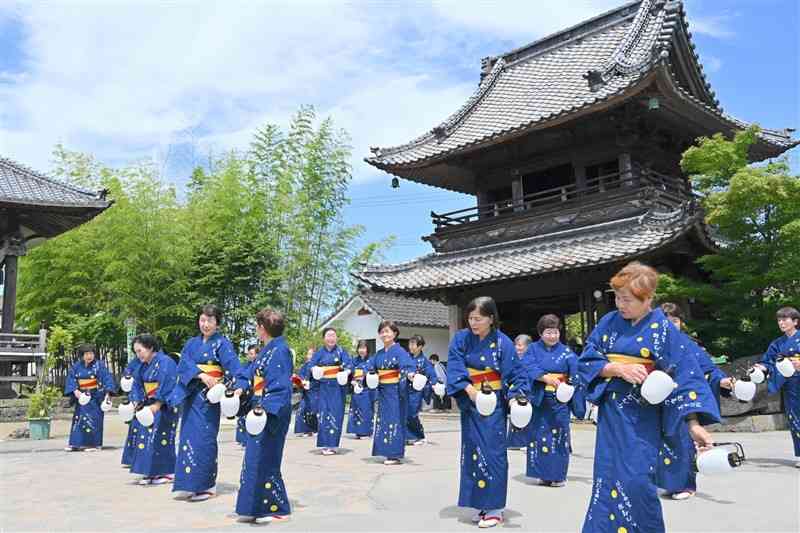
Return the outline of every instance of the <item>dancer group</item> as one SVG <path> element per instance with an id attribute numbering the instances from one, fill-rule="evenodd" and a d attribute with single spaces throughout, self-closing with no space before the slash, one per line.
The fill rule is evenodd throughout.
<path id="1" fill-rule="evenodd" d="M 306 354 L 306 361 L 295 373 L 292 353 L 284 337 L 285 318 L 278 310 L 264 309 L 254 316 L 259 344 L 250 347 L 247 364 L 241 364 L 232 343 L 219 332 L 223 316 L 214 305 L 203 306 L 198 316 L 199 335 L 186 342 L 177 365 L 150 334 L 137 335 L 132 344 L 136 357 L 125 371 L 121 386 L 129 395 L 119 412 L 129 412 L 130 425 L 121 460 L 145 485 L 174 482 L 173 490 L 190 501 L 205 501 L 216 493 L 218 431 L 222 414 L 217 391 L 223 383 L 228 401 L 239 407 L 236 440 L 245 448 L 235 512 L 239 521 L 260 523 L 286 520 L 292 511 L 280 467 L 290 423 L 292 388 L 302 393 L 293 431 L 299 435 L 314 435 L 323 456 L 336 456 L 342 435 L 347 394 L 351 394 L 347 430 L 358 438 L 372 437 L 372 454 L 386 465 L 402 465 L 406 445 L 427 442 L 418 411 L 433 394 L 452 396 L 460 410 L 461 437 L 458 505 L 474 510 L 473 521 L 482 529 L 503 524 L 508 490 L 508 447 L 526 449 L 526 474 L 553 488 L 565 486 L 571 450 L 570 417 L 584 417 L 588 402 L 599 407 L 592 492 L 583 525 L 583 532 L 659 532 L 665 529 L 657 488 L 661 488 L 677 499 L 689 499 L 696 489 L 695 470 L 697 455 L 713 449 L 714 440 L 703 426 L 720 421 L 719 396 L 731 394 L 737 380 L 721 373 L 698 342 L 683 331 L 683 314 L 676 304 L 653 305 L 659 277 L 653 268 L 634 261 L 610 279 L 617 309 L 603 316 L 578 355 L 561 341 L 562 324 L 556 315 L 543 315 L 536 325 L 539 341 L 518 337 L 515 342 L 503 333 L 497 306 L 490 296 L 474 298 L 463 311 L 467 327 L 455 333 L 450 343 L 446 376 L 436 371 L 422 351 L 426 341 L 420 336 L 411 336 L 408 353 L 398 342 L 400 329 L 392 320 L 381 321 L 377 332 L 384 347 L 371 356 L 366 342 L 359 342 L 354 357 L 339 345 L 335 327 L 322 331 L 323 346 Z M 97 449 L 102 446 L 102 420 L 116 386 L 91 345 L 84 345 L 67 381 L 66 393 L 77 403 L 68 449 Z M 800 312 L 785 307 L 776 313 L 782 336 L 773 342 L 755 369 L 767 379 L 770 393 L 783 393 L 796 456 L 800 457 Z M 650 375 L 665 375 L 675 389 L 656 402 L 645 393 Z"/>

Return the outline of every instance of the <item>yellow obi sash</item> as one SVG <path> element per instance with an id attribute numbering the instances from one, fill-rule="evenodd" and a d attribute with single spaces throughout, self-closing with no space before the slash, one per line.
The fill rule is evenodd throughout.
<path id="1" fill-rule="evenodd" d="M 159 382 L 144 382 L 144 386 L 145 392 L 147 397 L 150 398 L 154 397 L 159 386 Z"/>
<path id="2" fill-rule="evenodd" d="M 97 389 L 98 387 L 97 378 L 91 378 L 89 379 L 77 379 L 80 390 L 88 390 Z"/>
<path id="3" fill-rule="evenodd" d="M 209 376 L 217 379 L 222 378 L 224 374 L 222 366 L 218 364 L 214 363 L 208 364 L 199 364 L 197 365 L 201 372 L 208 374 Z"/>
<path id="4" fill-rule="evenodd" d="M 358 368 L 357 370 L 356 368 L 353 374 L 354 379 L 358 379 L 364 377 L 364 371 L 362 368 Z"/>
<path id="5" fill-rule="evenodd" d="M 500 374 L 493 369 L 487 368 L 480 370 L 472 368 L 468 368 L 471 381 L 474 386 L 480 387 L 484 381 L 487 381 L 492 390 L 502 390 L 502 379 Z"/>
<path id="6" fill-rule="evenodd" d="M 633 364 L 639 364 L 644 366 L 648 374 L 649 374 L 656 370 L 655 361 L 651 359 L 637 356 L 622 354 L 610 353 L 612 354 L 605 354 L 610 363 Z M 609 380 L 612 378 L 607 378 L 605 379 Z"/>
<path id="7" fill-rule="evenodd" d="M 569 378 L 568 374 L 560 373 L 548 373 L 544 375 L 543 374 L 542 378 L 547 377 L 558 379 L 562 382 L 566 382 Z M 549 385 L 545 385 L 545 391 L 550 392 L 556 392 L 556 387 Z"/>
<path id="8" fill-rule="evenodd" d="M 379 383 L 384 384 L 394 384 L 399 383 L 400 375 L 400 371 L 397 369 L 378 369 Z"/>
<path id="9" fill-rule="evenodd" d="M 262 396 L 264 392 L 265 386 L 265 381 L 263 376 L 255 375 L 253 381 L 253 391 L 254 396 Z"/>
<path id="10" fill-rule="evenodd" d="M 323 371 L 322 379 L 335 379 L 338 373 L 342 368 L 339 366 L 322 366 L 320 367 Z"/>

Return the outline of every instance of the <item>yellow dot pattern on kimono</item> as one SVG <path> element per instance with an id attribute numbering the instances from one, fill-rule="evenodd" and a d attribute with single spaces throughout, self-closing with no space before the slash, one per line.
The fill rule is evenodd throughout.
<path id="1" fill-rule="evenodd" d="M 611 497 L 613 498 L 617 498 L 618 494 L 616 490 L 614 489 L 612 489 L 611 492 Z"/>
<path id="2" fill-rule="evenodd" d="M 330 434 L 334 434 L 335 432 L 335 430 L 334 429 L 330 429 Z"/>
<path id="3" fill-rule="evenodd" d="M 608 339 L 608 336 L 607 335 L 603 335 L 603 338 L 602 338 L 605 343 Z"/>
<path id="4" fill-rule="evenodd" d="M 89 429 L 88 427 L 86 430 L 87 433 L 90 433 L 91 431 L 90 427 Z"/>
<path id="5" fill-rule="evenodd" d="M 486 484 L 487 483 L 483 480 L 479 480 L 477 484 L 480 489 L 485 488 Z"/>
<path id="6" fill-rule="evenodd" d="M 658 329 L 659 326 L 658 323 L 653 323 L 650 325 L 651 329 Z"/>
<path id="7" fill-rule="evenodd" d="M 473 454 L 472 457 L 473 461 L 477 461 L 478 458 L 477 454 Z"/>
<path id="8" fill-rule="evenodd" d="M 552 434 L 557 434 L 557 429 L 552 429 Z"/>
<path id="9" fill-rule="evenodd" d="M 185 444 L 183 447 L 183 451 L 187 451 L 188 448 Z"/>
<path id="10" fill-rule="evenodd" d="M 615 519 L 615 515 L 613 513 L 609 515 L 609 519 L 612 521 L 616 520 Z"/>
<path id="11" fill-rule="evenodd" d="M 697 395 L 695 391 L 690 391 L 688 395 L 691 400 L 695 400 L 697 399 Z"/>
<path id="12" fill-rule="evenodd" d="M 138 432 L 138 430 L 139 429 L 135 428 L 133 430 L 134 433 Z"/>
<path id="13" fill-rule="evenodd" d="M 263 500 L 263 502 L 265 505 L 268 504 L 268 500 L 264 499 L 266 500 Z"/>
<path id="14" fill-rule="evenodd" d="M 627 533 L 627 529 L 624 527 L 619 527 L 617 531 L 619 533 Z"/>
<path id="15" fill-rule="evenodd" d="M 274 504 L 270 507 L 270 509 L 272 512 L 276 512 L 278 510 L 278 506 Z"/>
<path id="16" fill-rule="evenodd" d="M 647 348 L 641 348 L 640 353 L 640 355 L 644 358 L 649 358 L 650 356 L 650 350 Z"/>
<path id="17" fill-rule="evenodd" d="M 549 448 L 547 446 L 543 446 L 542 449 L 543 453 L 547 453 L 549 452 Z"/>
<path id="18" fill-rule="evenodd" d="M 266 482 L 268 483 L 265 483 L 265 487 L 266 489 L 270 489 L 272 486 L 270 482 Z"/>
<path id="19" fill-rule="evenodd" d="M 643 342 L 643 337 L 639 336 L 641 337 L 637 337 L 637 342 Z"/>
<path id="20" fill-rule="evenodd" d="M 146 446 L 142 443 L 141 442 L 138 446 L 139 449 L 144 449 L 145 447 Z"/>
<path id="21" fill-rule="evenodd" d="M 664 464 L 666 465 L 670 465 L 671 463 L 671 462 L 670 458 L 664 458 Z"/>
<path id="22" fill-rule="evenodd" d="M 169 443 L 168 442 L 166 439 L 162 439 L 161 442 L 162 445 L 165 446 Z"/>
<path id="23" fill-rule="evenodd" d="M 186 466 L 185 469 L 185 471 L 187 474 L 191 472 L 191 468 L 190 466 Z"/>

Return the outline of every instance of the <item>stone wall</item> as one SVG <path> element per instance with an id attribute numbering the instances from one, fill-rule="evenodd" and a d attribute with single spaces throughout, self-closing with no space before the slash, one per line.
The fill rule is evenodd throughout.
<path id="1" fill-rule="evenodd" d="M 8 399 L 6 400 L 0 400 L 0 422 L 17 422 L 27 420 L 28 399 Z M 69 399 L 65 398 L 60 403 L 56 410 L 53 418 L 62 419 L 69 419 L 72 415 L 73 410 L 69 405 Z"/>

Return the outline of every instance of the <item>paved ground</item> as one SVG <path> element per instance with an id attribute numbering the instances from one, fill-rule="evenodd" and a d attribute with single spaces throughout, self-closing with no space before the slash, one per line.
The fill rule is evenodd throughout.
<path id="1" fill-rule="evenodd" d="M 96 454 L 63 452 L 69 421 L 57 421 L 53 439 L 46 441 L 0 441 L 0 528 L 4 531 L 55 531 L 230 530 L 247 531 L 255 527 L 300 531 L 477 531 L 468 521 L 470 511 L 454 506 L 457 495 L 459 434 L 457 417 L 429 414 L 423 416 L 431 444 L 407 449 L 408 464 L 389 468 L 375 462 L 369 455 L 372 442 L 345 438 L 342 455 L 327 458 L 318 454 L 311 439 L 289 437 L 283 471 L 295 514 L 289 522 L 259 526 L 235 523 L 231 515 L 234 507 L 242 453 L 233 442 L 233 427 L 226 424 L 221 432 L 219 496 L 205 503 L 189 503 L 172 499 L 169 486 L 139 487 L 119 462 L 125 427 L 115 416 L 109 417 L 106 427 L 106 449 Z M 784 431 L 753 434 L 717 434 L 717 439 L 742 441 L 750 459 L 747 465 L 727 477 L 701 478 L 697 497 L 685 502 L 662 501 L 669 531 L 800 531 L 800 469 L 793 468 L 789 435 Z M 509 505 L 503 530 L 579 532 L 590 492 L 594 426 L 574 426 L 574 454 L 567 486 L 560 489 L 540 487 L 524 477 L 524 453 L 510 451 Z M 0 424 L 1 439 L 22 424 Z"/>

